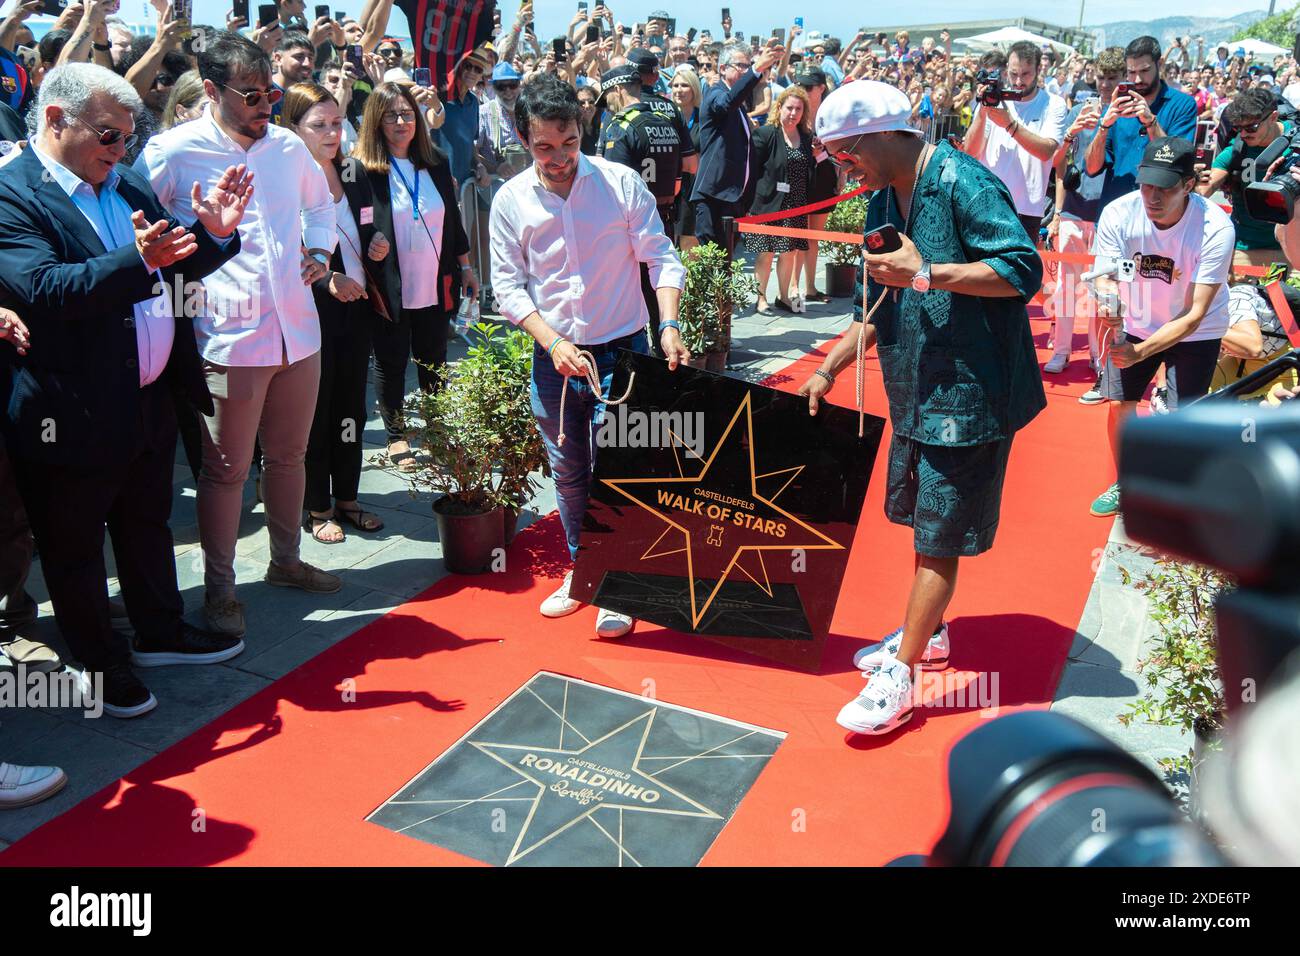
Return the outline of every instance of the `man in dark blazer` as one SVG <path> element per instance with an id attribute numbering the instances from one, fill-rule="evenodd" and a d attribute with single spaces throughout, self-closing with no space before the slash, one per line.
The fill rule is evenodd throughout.
<path id="1" fill-rule="evenodd" d="M 705 91 L 700 109 L 700 159 L 691 200 L 695 206 L 697 239 L 700 243 L 715 242 L 722 245 L 722 217 L 740 215 L 743 211 L 742 199 L 757 173 L 752 168 L 750 123 L 747 113 L 753 93 L 765 79 L 764 73 L 780 60 L 784 51 L 781 46 L 769 46 L 751 61 L 750 48 L 738 43 L 728 43 L 719 56 L 720 81 Z"/>
<path id="2" fill-rule="evenodd" d="M 177 425 L 170 388 L 210 413 L 212 408 L 185 304 L 200 280 L 240 250 L 236 229 L 251 193 L 251 175 L 233 166 L 203 195 L 195 182 L 192 202 L 199 222 L 191 233 L 168 218 L 144 179 L 120 163 L 134 139 L 134 118 L 144 106 L 131 86 L 105 68 L 78 62 L 51 71 L 42 85 L 36 107 L 40 130 L 30 146 L 0 171 L 0 291 L 29 329 L 25 350 L 0 344 L 0 423 L 39 551 L 58 626 L 110 716 L 135 717 L 157 705 L 131 666 L 217 662 L 239 654 L 242 642 L 196 630 L 183 622 L 169 522 Z M 132 647 L 111 631 L 103 547 L 106 524 L 112 537 L 117 573 L 135 636 Z"/>

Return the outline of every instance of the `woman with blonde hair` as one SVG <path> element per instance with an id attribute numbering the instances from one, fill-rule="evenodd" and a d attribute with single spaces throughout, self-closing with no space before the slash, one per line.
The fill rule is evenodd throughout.
<path id="1" fill-rule="evenodd" d="M 406 435 L 403 412 L 406 369 L 413 354 L 420 389 L 432 392 L 438 385 L 437 371 L 445 364 L 451 319 L 463 287 L 466 295 L 478 297 L 481 285 L 469 262 L 469 241 L 463 226 L 448 157 L 432 143 L 424 115 L 409 86 L 384 81 L 367 98 L 357 142 L 351 154 L 365 169 L 373 191 L 373 226 L 393 239 L 396 254 L 384 260 L 383 289 L 395 321 L 379 323 L 374 334 L 375 378 L 379 406 L 386 430 L 389 460 L 401 470 L 411 471 L 418 467 Z"/>
<path id="2" fill-rule="evenodd" d="M 197 118 L 201 115 L 204 96 L 203 82 L 197 70 L 189 70 L 178 77 L 171 90 L 163 110 L 161 125 L 163 129 L 168 129 Z"/>
<path id="3" fill-rule="evenodd" d="M 686 65 L 680 65 L 675 71 L 670 82 L 670 97 L 678 108 L 690 134 L 696 150 L 700 150 L 699 133 L 699 110 L 702 100 L 702 90 L 700 78 L 694 69 Z M 679 245 L 684 251 L 698 244 L 695 235 L 695 218 L 693 204 L 688 201 L 693 189 L 695 174 L 683 172 L 681 176 L 681 187 L 677 199 L 677 231 L 680 238 Z"/>
<path id="4" fill-rule="evenodd" d="M 812 111 L 808 93 L 797 84 L 784 90 L 775 99 L 765 125 L 755 130 L 752 138 L 756 191 L 750 214 L 764 214 L 806 205 L 814 171 L 811 124 Z M 762 234 L 751 234 L 747 237 L 750 251 L 756 253 L 755 275 L 759 284 L 757 312 L 770 316 L 766 293 L 773 257 L 777 253 L 778 294 L 775 305 L 786 312 L 795 312 L 795 307 L 784 297 L 789 296 L 795 266 L 807 246 L 807 240 Z M 807 214 L 771 222 L 772 226 L 785 229 L 807 229 Z"/>

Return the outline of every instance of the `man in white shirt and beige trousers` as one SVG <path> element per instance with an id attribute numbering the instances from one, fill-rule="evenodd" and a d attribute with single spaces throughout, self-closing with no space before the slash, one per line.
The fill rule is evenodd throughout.
<path id="1" fill-rule="evenodd" d="M 263 492 L 271 553 L 266 582 L 325 594 L 340 590 L 341 580 L 301 561 L 299 552 L 305 484 L 304 461 L 320 377 L 320 327 L 310 283 L 324 274 L 337 239 L 334 204 L 324 175 L 301 139 L 290 131 L 270 124 L 272 106 L 281 94 L 272 84 L 270 60 L 262 50 L 236 34 L 222 33 L 210 39 L 197 58 L 206 98 L 202 117 L 157 135 L 149 142 L 137 163 L 164 207 L 183 222 L 191 222 L 189 184 L 211 184 L 233 163 L 254 172 L 258 186 L 240 226 L 241 252 L 202 282 L 203 306 L 194 317 L 195 331 L 216 413 L 203 418 L 203 463 L 198 485 L 198 521 L 205 566 L 205 616 L 210 630 L 239 635 L 245 631 L 243 605 L 236 599 L 234 565 L 243 494 L 256 438 L 260 437 L 264 457 Z"/>
<path id="2" fill-rule="evenodd" d="M 636 170 L 582 154 L 578 99 L 573 88 L 552 76 L 542 75 L 525 87 L 516 106 L 517 131 L 535 161 L 532 167 L 508 181 L 494 199 L 491 212 L 492 284 L 503 315 L 535 337 L 531 402 L 546 448 L 556 486 L 558 506 L 571 558 L 576 558 L 596 454 L 594 432 L 606 409 L 587 379 L 589 366 L 579 352 L 587 351 L 595 357 L 601 395 L 608 395 L 619 349 L 649 354 L 646 330 L 649 316 L 641 291 L 640 262 L 646 262 L 660 310 L 660 344 L 671 369 L 690 357 L 681 341 L 677 317 L 686 272 L 664 231 L 654 198 Z M 560 588 L 541 604 L 542 615 L 557 618 L 577 611 L 582 604 L 569 596 L 571 570 Z M 595 627 L 599 637 L 618 637 L 631 631 L 631 618 L 602 608 Z"/>

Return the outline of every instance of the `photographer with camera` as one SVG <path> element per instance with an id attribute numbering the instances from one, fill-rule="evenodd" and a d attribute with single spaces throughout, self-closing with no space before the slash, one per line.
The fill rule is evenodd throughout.
<path id="1" fill-rule="evenodd" d="M 964 151 L 977 158 L 1006 184 L 1011 193 L 1017 214 L 1033 242 L 1037 243 L 1043 214 L 1051 161 L 1064 137 L 1068 110 L 1063 99 L 1037 87 L 1039 51 L 1033 42 L 1023 41 L 1012 45 L 1006 58 L 997 50 L 984 56 L 977 79 L 979 104 L 964 143 Z"/>
<path id="2" fill-rule="evenodd" d="M 1086 172 L 1095 176 L 1108 167 L 1111 174 L 1104 186 L 1101 203 L 1103 208 L 1115 199 L 1137 189 L 1136 173 L 1148 144 L 1163 137 L 1175 137 L 1195 141 L 1197 112 L 1195 99 L 1189 94 L 1171 89 L 1159 76 L 1161 53 L 1158 41 L 1149 35 L 1132 40 L 1125 49 L 1126 81 L 1117 86 L 1098 126 L 1098 131 L 1086 153 Z"/>
<path id="3" fill-rule="evenodd" d="M 1125 420 L 1132 415 L 1162 363 L 1166 370 L 1169 409 L 1207 393 L 1216 368 L 1222 339 L 1229 326 L 1229 299 L 1227 284 L 1236 232 L 1225 211 L 1196 192 L 1195 149 L 1189 139 L 1165 136 L 1150 143 L 1135 174 L 1139 190 L 1119 198 L 1104 209 L 1098 221 L 1093 249 L 1097 271 L 1110 266 L 1110 274 L 1096 278 L 1097 314 L 1114 335 L 1105 362 L 1102 391 L 1109 403 L 1109 433 L 1112 452 L 1118 465 L 1120 431 Z M 1111 517 L 1119 510 L 1120 492 L 1118 481 L 1096 498 L 1090 510 L 1094 516 Z"/>
<path id="4" fill-rule="evenodd" d="M 1202 196 L 1209 197 L 1221 189 L 1229 193 L 1232 206 L 1231 216 L 1236 232 L 1236 249 L 1233 262 L 1238 265 L 1268 265 L 1278 259 L 1279 243 L 1274 234 L 1273 223 L 1254 218 L 1243 193 L 1247 186 L 1265 178 L 1266 170 L 1257 167 L 1258 156 L 1275 140 L 1292 134 L 1296 128 L 1292 122 L 1279 122 L 1276 97 L 1266 89 L 1256 88 L 1236 95 L 1224 110 L 1224 117 L 1236 134 L 1228 145 L 1214 158 L 1212 167 L 1195 188 Z"/>

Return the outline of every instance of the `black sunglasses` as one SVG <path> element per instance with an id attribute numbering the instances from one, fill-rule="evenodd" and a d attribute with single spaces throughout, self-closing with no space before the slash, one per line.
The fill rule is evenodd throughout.
<path id="1" fill-rule="evenodd" d="M 77 117 L 70 118 L 98 134 L 98 141 L 101 146 L 112 146 L 123 141 L 126 149 L 130 150 L 138 140 L 138 136 L 133 133 L 125 133 L 121 130 L 114 128 L 109 128 L 101 131 Z"/>
<path id="2" fill-rule="evenodd" d="M 251 108 L 258 106 L 264 97 L 270 105 L 274 105 L 283 98 L 284 92 L 276 87 L 266 91 L 257 90 L 251 91 L 243 91 L 223 85 L 223 88 L 235 93 L 244 103 L 246 107 Z"/>
<path id="3" fill-rule="evenodd" d="M 493 84 L 496 90 L 501 91 L 513 91 L 519 89 L 520 85 L 518 82 L 498 82 Z"/>
<path id="4" fill-rule="evenodd" d="M 403 54 L 400 48 L 387 48 L 378 50 L 378 54 L 386 58 L 393 57 L 399 57 Z"/>

